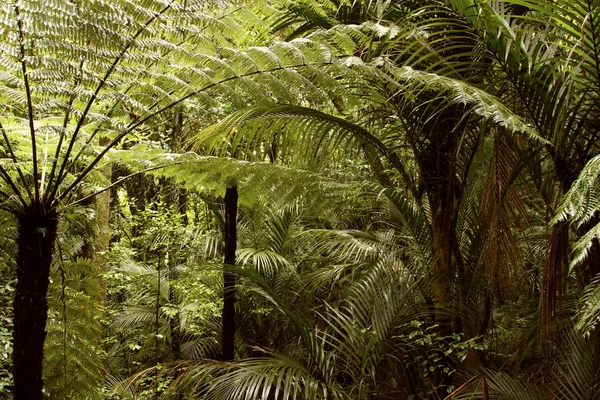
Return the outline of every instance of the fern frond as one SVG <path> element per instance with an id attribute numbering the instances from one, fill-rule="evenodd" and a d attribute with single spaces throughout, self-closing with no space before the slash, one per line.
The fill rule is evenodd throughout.
<path id="1" fill-rule="evenodd" d="M 403 223 L 403 228 L 407 229 L 415 241 L 421 256 L 425 264 L 431 261 L 433 256 L 431 253 L 430 232 L 431 228 L 427 216 L 417 203 L 411 201 L 403 195 L 401 191 L 388 189 L 383 189 L 380 194 L 380 199 L 384 200 L 387 207 L 392 217 Z"/>
<path id="2" fill-rule="evenodd" d="M 596 156 L 589 161 L 581 171 L 577 179 L 572 185 L 568 192 L 564 196 L 552 220 L 553 224 L 568 220 L 577 227 L 581 227 L 585 224 L 589 224 L 597 215 L 600 209 L 600 156 Z M 583 263 L 586 259 L 595 240 L 600 237 L 600 223 L 597 223 L 586 231 L 573 245 L 572 252 L 571 268 Z"/>
<path id="3" fill-rule="evenodd" d="M 290 152 L 292 146 L 300 147 L 307 150 L 302 156 L 306 158 L 320 159 L 333 149 L 348 148 L 357 143 L 367 143 L 373 146 L 385 156 L 395 168 L 404 173 L 405 169 L 397 155 L 383 144 L 378 138 L 363 128 L 340 118 L 307 108 L 284 105 L 280 106 L 269 104 L 240 111 L 232 114 L 219 123 L 205 130 L 195 139 L 203 145 L 207 146 L 218 154 L 222 154 L 230 148 L 239 148 L 249 151 L 256 152 L 260 161 L 267 156 L 268 150 L 266 144 L 274 141 L 283 157 Z M 223 140 L 227 136 L 232 138 L 231 142 Z"/>
<path id="4" fill-rule="evenodd" d="M 125 308 L 123 313 L 113 322 L 113 327 L 118 330 L 127 331 L 136 326 L 142 324 L 151 326 L 152 324 L 156 324 L 156 315 L 155 310 L 143 307 L 135 306 L 130 306 Z M 159 321 L 159 323 L 164 323 L 164 321 Z"/>
<path id="5" fill-rule="evenodd" d="M 310 201 L 313 205 L 322 204 L 326 200 L 321 196 L 328 196 L 332 193 L 322 188 L 337 186 L 338 190 L 357 187 L 352 183 L 344 184 L 337 184 L 321 174 L 295 168 L 290 168 L 271 163 L 242 161 L 230 158 L 201 156 L 195 153 L 177 154 L 165 153 L 159 149 L 149 150 L 144 146 L 138 146 L 136 150 L 136 155 L 128 151 L 115 152 L 111 153 L 111 159 L 124 165 L 133 170 L 141 171 L 145 170 L 152 175 L 171 178 L 187 187 L 202 192 L 210 192 L 217 196 L 223 196 L 228 182 L 237 182 L 239 190 L 241 204 L 251 206 L 267 197 L 278 198 L 282 202 L 292 203 L 301 197 L 305 201 Z M 144 158 L 138 157 L 143 153 Z"/>
<path id="6" fill-rule="evenodd" d="M 600 392 L 597 386 L 597 367 L 595 364 L 595 360 L 598 350 L 594 341 L 576 329 L 570 329 L 563 338 L 562 349 L 562 361 L 558 375 L 558 379 L 554 380 L 557 388 L 556 393 L 558 399 L 587 399 L 597 397 Z"/>
<path id="7" fill-rule="evenodd" d="M 596 277 L 592 281 L 584 290 L 579 301 L 579 313 L 575 327 L 576 331 L 580 332 L 584 336 L 588 336 L 595 328 L 600 318 L 600 277 Z"/>

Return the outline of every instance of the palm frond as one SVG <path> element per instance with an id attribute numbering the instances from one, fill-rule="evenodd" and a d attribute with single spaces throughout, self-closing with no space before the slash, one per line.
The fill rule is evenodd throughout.
<path id="1" fill-rule="evenodd" d="M 459 395 L 450 397 L 453 399 L 486 399 L 491 398 L 517 400 L 527 400 L 547 398 L 544 393 L 540 393 L 535 387 L 527 387 L 521 383 L 518 379 L 513 378 L 503 372 L 486 371 L 485 376 L 487 388 L 485 392 L 481 385 L 476 385 L 472 384 L 470 389 Z"/>

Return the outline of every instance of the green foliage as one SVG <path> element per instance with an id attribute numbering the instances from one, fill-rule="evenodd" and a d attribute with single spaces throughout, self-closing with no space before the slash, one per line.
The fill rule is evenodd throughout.
<path id="1" fill-rule="evenodd" d="M 46 16 L 35 1 L 3 6 L 2 33 L 6 48 L 0 67 L 2 71 L 2 98 L 6 115 L 1 121 L 6 149 L 2 176 L 18 201 L 23 204 L 32 192 L 38 200 L 40 193 L 45 193 L 48 201 L 65 199 L 101 161 L 106 152 L 156 116 L 177 106 L 186 100 L 193 99 L 193 108 L 209 111 L 224 101 L 236 108 L 250 99 L 258 103 L 267 98 L 280 98 L 296 103 L 307 97 L 323 102 L 348 92 L 329 75 L 343 68 L 332 49 L 313 41 L 277 42 L 269 47 L 248 47 L 244 46 L 264 34 L 259 29 L 261 18 L 254 10 L 245 8 L 229 13 L 226 8 L 212 10 L 203 2 L 164 3 L 150 1 L 136 6 L 127 2 L 95 2 L 78 7 L 71 5 L 61 8 L 51 4 L 47 6 L 61 10 Z M 66 20 L 77 29 L 60 30 Z M 234 17 L 247 18 L 241 25 Z M 273 13 L 267 7 L 260 14 Z M 17 24 L 21 14 L 27 17 Z"/>
<path id="2" fill-rule="evenodd" d="M 14 267 L 16 251 L 15 241 L 16 231 L 14 222 L 3 212 L 0 217 L 1 227 L 3 233 L 0 246 L 0 398 L 8 398 L 13 381 L 12 374 L 12 355 L 13 343 L 12 330 L 13 332 L 12 303 L 14 294 L 15 276 Z"/>
<path id="3" fill-rule="evenodd" d="M 456 399 L 481 399 L 492 398 L 522 400 L 531 399 L 590 399 L 598 396 L 597 377 L 597 367 L 593 365 L 598 354 L 597 343 L 584 336 L 581 331 L 570 326 L 565 330 L 559 345 L 561 354 L 552 367 L 552 384 L 544 385 L 527 384 L 503 372 L 489 370 L 484 372 L 482 376 L 486 380 L 487 388 L 482 390 L 482 384 L 476 385 L 471 383 L 465 388 L 464 393 L 457 393 Z"/>
<path id="4" fill-rule="evenodd" d="M 111 270 L 107 276 L 108 292 L 112 318 L 111 335 L 106 343 L 109 349 L 111 375 L 123 378 L 147 366 L 180 358 L 191 359 L 214 354 L 214 332 L 208 325 L 218 317 L 220 301 L 216 294 L 216 289 L 211 283 L 217 275 L 217 270 L 211 261 L 214 250 L 206 249 L 213 242 L 209 232 L 203 232 L 182 223 L 182 215 L 165 204 L 159 203 L 155 209 L 148 209 L 132 216 L 123 214 L 115 228 L 124 233 L 108 255 Z M 156 381 L 149 379 L 147 383 L 156 391 L 164 392 L 155 385 L 166 385 L 169 381 Z M 121 202 L 121 210 L 127 210 L 129 199 L 123 195 Z"/>
<path id="5" fill-rule="evenodd" d="M 578 177 L 564 197 L 561 204 L 556 213 L 553 221 L 556 222 L 568 220 L 578 228 L 593 221 L 600 209 L 600 156 L 596 156 L 589 161 L 581 171 Z M 586 234 L 579 238 L 573 246 L 573 257 L 571 263 L 571 267 L 582 263 L 587 257 L 594 240 L 600 239 L 600 222 L 588 229 Z"/>
<path id="6" fill-rule="evenodd" d="M 260 1 L 253 4 L 195 1 L 96 1 L 79 3 L 14 1 L 0 6 L 0 133 L 0 208 L 20 214 L 33 202 L 48 210 L 60 207 L 64 219 L 52 269 L 45 375 L 47 391 L 52 398 L 104 397 L 253 399 L 258 398 L 443 398 L 467 376 L 475 376 L 452 398 L 595 398 L 598 367 L 596 362 L 600 291 L 597 261 L 600 254 L 598 124 L 600 87 L 600 4 L 598 0 L 414 1 Z M 224 363 L 215 360 L 220 351 L 222 195 L 234 183 L 240 191 L 239 216 L 236 361 Z M 101 167 L 110 162 L 120 178 L 112 183 L 113 244 L 108 253 L 110 272 L 102 277 L 88 254 L 82 228 L 94 217 L 83 206 L 108 185 Z M 13 282 L 14 226 L 3 226 L 0 295 L 0 394 L 10 384 L 10 304 Z M 573 330 L 558 330 L 567 296 L 580 298 Z M 537 367 L 541 380 L 554 378 L 553 385 L 523 384 Z M 155 193 L 137 190 L 127 179 L 148 183 Z M 101 308 L 103 279 L 107 288 L 107 310 Z M 520 326 L 538 320 L 538 333 Z M 531 356 L 545 348 L 545 359 Z M 513 328 L 498 334 L 509 321 Z"/>
<path id="7" fill-rule="evenodd" d="M 12 361 L 11 357 L 12 353 L 12 331 L 13 321 L 11 316 L 12 312 L 11 302 L 14 289 L 11 284 L 8 283 L 0 287 L 0 298 L 2 302 L 1 307 L 0 322 L 0 396 L 7 396 L 10 392 L 10 386 L 12 386 L 12 373 L 11 371 Z"/>
<path id="8" fill-rule="evenodd" d="M 171 390 L 164 393 L 164 398 L 175 392 L 190 396 L 227 399 L 280 397 L 291 398 L 298 396 L 313 398 L 369 398 L 374 393 L 388 396 L 406 394 L 406 382 L 402 378 L 408 369 L 421 376 L 421 386 L 412 388 L 415 394 L 425 398 L 432 395 L 433 389 L 428 377 L 441 367 L 440 359 L 456 352 L 457 358 L 464 357 L 464 352 L 473 346 L 469 343 L 459 343 L 456 338 L 444 338 L 435 333 L 433 328 L 422 330 L 423 323 L 416 319 L 422 311 L 413 301 L 408 287 L 400 292 L 392 289 L 394 282 L 390 282 L 390 271 L 382 267 L 378 267 L 352 285 L 348 294 L 337 307 L 324 302 L 316 315 L 323 322 L 321 327 L 312 327 L 308 319 L 286 304 L 284 288 L 273 288 L 253 273 L 238 270 L 254 293 L 264 296 L 275 310 L 289 318 L 301 340 L 283 353 L 257 347 L 253 347 L 261 357 L 243 359 L 230 363 L 222 363 L 209 360 L 173 363 L 163 372 L 167 375 L 179 375 Z M 144 377 L 160 372 L 153 368 L 143 372 L 134 378 L 135 387 L 143 387 Z"/>
<path id="9" fill-rule="evenodd" d="M 103 288 L 101 272 L 91 260 L 81 256 L 85 251 L 86 246 L 91 246 L 86 228 L 91 222 L 93 215 L 89 209 L 75 209 L 64 218 L 57 246 L 57 252 L 51 274 L 51 284 L 48 297 L 49 309 L 45 346 L 44 373 L 45 391 L 53 398 L 69 399 L 82 397 L 91 398 L 100 398 L 99 389 L 102 383 L 102 372 L 105 355 L 101 348 L 102 324 L 104 313 L 102 302 Z"/>

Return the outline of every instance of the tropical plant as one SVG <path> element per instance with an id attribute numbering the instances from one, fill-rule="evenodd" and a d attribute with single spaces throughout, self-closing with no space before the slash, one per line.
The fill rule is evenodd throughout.
<path id="1" fill-rule="evenodd" d="M 193 97 L 198 107 L 208 107 L 215 102 L 209 91 L 217 92 L 222 98 L 240 99 L 244 93 L 257 91 L 251 77 L 263 76 L 268 88 L 284 94 L 277 71 L 289 71 L 286 76 L 301 78 L 293 69 L 309 68 L 332 61 L 305 42 L 279 49 L 282 56 L 291 51 L 283 62 L 274 52 L 257 49 L 249 53 L 230 52 L 232 66 L 212 56 L 218 46 L 225 52 L 229 43 L 240 43 L 257 32 L 251 28 L 261 23 L 260 19 L 247 19 L 244 29 L 227 13 L 220 18 L 202 12 L 209 6 L 204 2 L 97 2 L 81 4 L 46 3 L 19 1 L 2 5 L 1 31 L 4 50 L 1 61 L 3 110 L 2 125 L 4 162 L 1 168 L 3 208 L 13 213 L 19 225 L 16 290 L 14 308 L 14 368 L 16 398 L 40 398 L 42 391 L 41 371 L 47 304 L 46 296 L 52 256 L 60 214 L 59 209 L 94 194 L 95 188 L 92 182 L 105 155 L 128 135 L 141 130 L 156 116 Z"/>
<path id="2" fill-rule="evenodd" d="M 485 3 L 465 1 L 415 3 L 407 2 L 342 5 L 328 8 L 319 2 L 290 5 L 288 14 L 277 27 L 314 40 L 318 38 L 354 54 L 351 65 L 364 79 L 351 81 L 362 101 L 349 97 L 319 111 L 280 103 L 264 104 L 236 112 L 205 132 L 204 139 L 220 155 L 225 147 L 219 139 L 226 133 L 234 136 L 233 143 L 251 150 L 261 160 L 272 146 L 283 156 L 298 147 L 311 149 L 308 155 L 321 157 L 340 145 L 362 147 L 382 185 L 392 182 L 382 172 L 380 157 L 398 172 L 398 179 L 429 217 L 433 275 L 442 277 L 435 286 L 435 301 L 441 328 L 449 333 L 453 324 L 447 310 L 457 292 L 464 301 L 469 298 L 467 283 L 481 257 L 468 260 L 457 233 L 459 210 L 470 181 L 472 160 L 493 140 L 498 142 L 485 152 L 492 152 L 488 187 L 481 211 L 486 223 L 476 235 L 488 238 L 481 243 L 488 265 L 511 266 L 501 271 L 485 271 L 496 278 L 513 274 L 520 265 L 514 234 L 517 219 L 526 218 L 526 209 L 514 188 L 530 179 L 548 213 L 553 214 L 559 192 L 567 192 L 585 163 L 597 152 L 594 123 L 598 80 L 596 69 L 597 9 L 593 3 L 514 1 Z M 542 343 L 548 343 L 553 317 L 566 292 L 568 247 L 567 224 L 557 224 L 547 239 L 550 251 L 543 268 L 539 320 Z M 595 242 L 588 241 L 590 259 L 575 269 L 581 288 L 594 277 Z M 577 236 L 584 236 L 594 221 L 579 226 Z M 410 174 L 407 166 L 416 166 L 418 172 Z M 512 136 L 519 131 L 528 141 Z M 470 308 L 460 300 L 460 308 Z M 333 110 L 338 116 L 325 114 Z"/>
<path id="3" fill-rule="evenodd" d="M 219 301 L 213 286 L 206 286 L 216 278 L 215 263 L 211 256 L 218 252 L 212 247 L 215 242 L 211 234 L 183 225 L 181 214 L 159 203 L 156 210 L 149 209 L 119 222 L 120 229 L 128 231 L 113 247 L 108 255 L 111 271 L 108 276 L 110 284 L 109 292 L 114 319 L 111 330 L 119 340 L 111 341 L 109 370 L 113 376 L 125 377 L 144 367 L 165 361 L 187 358 L 197 350 L 193 349 L 197 340 L 207 330 L 203 326 L 218 317 Z M 138 235 L 133 241 L 129 241 L 132 220 L 143 234 Z"/>
<path id="4" fill-rule="evenodd" d="M 597 151 L 594 139 L 596 94 L 594 62 L 597 9 L 592 3 L 550 3 L 538 1 L 477 2 L 459 1 L 355 3 L 351 5 L 316 2 L 291 3 L 275 27 L 289 39 L 300 37 L 327 46 L 328 54 L 347 54 L 345 70 L 334 69 L 335 83 L 319 75 L 320 90 L 330 93 L 320 98 L 331 102 L 287 100 L 281 96 L 234 112 L 227 118 L 203 132 L 198 138 L 214 155 L 233 155 L 248 159 L 314 167 L 362 150 L 381 186 L 407 188 L 382 192 L 398 210 L 395 217 L 409 233 L 413 249 L 418 249 L 430 289 L 421 291 L 423 301 L 430 306 L 441 333 L 465 332 L 468 338 L 485 333 L 490 322 L 492 300 L 505 301 L 512 279 L 522 275 L 528 262 L 539 262 L 539 256 L 523 262 L 517 238 L 526 239 L 525 227 L 535 231 L 527 215 L 533 212 L 552 214 L 560 191 L 567 192 L 581 168 Z M 541 343 L 550 343 L 550 329 L 567 288 L 568 224 L 557 225 L 545 238 L 548 255 L 542 266 L 539 323 Z M 581 289 L 594 275 L 590 260 L 575 269 Z M 339 83 L 353 88 L 353 92 L 335 96 Z M 576 233 L 581 237 L 591 227 L 580 224 Z M 592 249 L 596 242 L 586 241 L 586 246 Z M 527 192 L 525 203 L 520 192 Z"/>
<path id="5" fill-rule="evenodd" d="M 440 362 L 444 354 L 455 353 L 457 357 L 464 357 L 471 343 L 458 343 L 457 338 L 442 338 L 430 328 L 424 329 L 422 320 L 426 314 L 423 302 L 414 296 L 414 287 L 401 271 L 409 273 L 393 256 L 379 251 L 378 247 L 387 244 L 365 235 L 348 244 L 340 232 L 332 232 L 339 240 L 330 239 L 328 246 L 339 247 L 339 261 L 354 259 L 351 248 L 362 249 L 370 254 L 363 261 L 363 272 L 353 280 L 341 280 L 333 276 L 326 268 L 289 271 L 281 269 L 272 285 L 255 272 L 238 267 L 237 272 L 242 278 L 240 292 L 247 298 L 250 293 L 255 300 L 263 299 L 262 316 L 266 312 L 270 319 L 281 320 L 277 334 L 279 352 L 266 348 L 265 338 L 249 342 L 252 357 L 226 363 L 204 359 L 161 366 L 162 372 L 168 375 L 177 374 L 178 378 L 164 394 L 165 399 L 174 394 L 212 398 L 268 398 L 275 395 L 284 398 L 371 398 L 374 394 L 382 398 L 405 396 L 410 393 L 421 398 L 430 398 L 436 394 L 431 378 L 436 369 L 445 367 Z M 299 308 L 299 292 L 311 298 L 310 291 L 320 289 L 325 282 L 332 280 L 328 287 L 339 285 L 338 298 L 332 298 L 336 305 L 323 301 L 312 310 Z M 140 384 L 148 374 L 160 372 L 153 368 L 134 376 L 133 383 Z M 323 242 L 324 237 L 321 232 L 316 232 L 315 242 Z M 322 247 L 317 245 L 315 252 L 321 251 Z M 248 339 L 241 330 L 242 340 Z M 321 275 L 321 279 L 315 279 L 315 274 Z"/>

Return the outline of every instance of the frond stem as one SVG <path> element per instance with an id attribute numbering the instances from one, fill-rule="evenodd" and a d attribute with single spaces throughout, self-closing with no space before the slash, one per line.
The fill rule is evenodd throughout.
<path id="1" fill-rule="evenodd" d="M 30 189 L 27 184 L 25 177 L 19 165 L 18 166 L 18 161 L 10 143 L 8 136 L 5 129 L 0 122 L 0 129 L 8 150 L 10 154 L 11 158 L 15 164 L 16 169 L 23 186 L 27 192 L 30 200 L 34 200 Z"/>
<path id="2" fill-rule="evenodd" d="M 33 116 L 33 105 L 26 62 L 25 59 L 25 40 L 22 22 L 20 17 L 19 6 L 15 4 L 15 11 L 17 22 L 19 37 L 19 42 L 21 57 L 21 66 L 26 94 L 28 119 L 31 140 L 32 152 L 34 191 L 34 201 L 39 202 L 38 171 L 37 158 L 36 135 Z"/>
<path id="3" fill-rule="evenodd" d="M 593 55 L 595 63 L 596 75 L 596 84 L 600 90 L 600 64 L 598 44 L 598 38 L 594 21 L 594 7 L 589 0 L 587 0 L 588 12 L 590 16 L 590 29 L 592 37 L 593 49 Z"/>
<path id="4" fill-rule="evenodd" d="M 212 88 L 230 81 L 255 75 L 265 73 L 288 69 L 305 67 L 310 65 L 308 62 L 291 66 L 279 66 L 269 70 L 263 70 L 253 71 L 246 74 L 232 76 L 206 86 L 200 89 L 193 91 L 177 100 L 140 119 L 122 132 L 109 142 L 84 170 L 80 173 L 71 185 L 61 194 L 56 197 L 58 201 L 62 200 L 68 192 L 74 189 L 95 167 L 109 150 L 110 150 L 126 136 L 147 121 L 162 113 L 176 106 L 190 98 L 196 95 Z M 322 62 L 318 65 L 324 65 Z"/>
<path id="5" fill-rule="evenodd" d="M 73 163 L 76 163 L 78 159 L 82 156 L 84 151 L 93 140 L 104 125 L 104 123 L 102 123 L 91 133 L 90 137 L 86 140 L 85 145 L 81 148 L 77 154 L 73 159 Z M 110 118 L 115 110 L 116 110 L 118 105 L 121 104 L 121 100 L 117 100 L 112 106 L 110 110 L 105 115 Z M 132 84 L 123 91 L 123 94 L 126 95 L 136 84 Z M 162 59 L 172 52 L 172 50 L 168 50 L 161 54 L 160 58 Z M 156 61 L 149 64 L 148 68 L 150 68 L 158 62 Z M 177 48 L 184 43 L 184 41 L 180 41 L 177 45 Z M 154 108 L 157 103 L 150 108 L 150 109 Z M 139 77 L 142 74 L 138 74 Z"/>
<path id="6" fill-rule="evenodd" d="M 65 135 L 66 135 L 66 130 L 71 113 L 71 108 L 74 102 L 75 98 L 75 94 L 73 94 L 69 100 L 68 106 L 65 112 L 65 116 L 62 127 L 63 130 L 59 138 L 59 141 L 56 147 L 56 151 L 48 181 L 47 191 L 43 194 L 47 195 L 52 185 L 57 166 Z M 79 66 L 79 70 L 80 76 L 76 77 L 73 87 L 73 91 L 77 88 L 81 80 L 81 77 L 83 73 L 83 69 L 84 61 L 82 60 Z"/>
<path id="7" fill-rule="evenodd" d="M 145 31 L 148 26 L 164 13 L 172 7 L 170 2 L 165 8 L 153 16 L 128 40 L 126 45 L 115 59 L 96 88 L 88 102 L 75 128 L 73 135 L 70 140 L 65 155 L 64 160 L 61 164 L 59 172 L 57 176 L 55 185 L 49 198 L 50 203 L 55 199 L 58 188 L 64 179 L 66 173 L 65 170 L 69 162 L 69 158 L 80 131 L 88 114 L 98 95 L 103 88 L 107 81 L 114 71 L 116 67 L 123 58 L 137 38 Z M 75 186 L 71 185 L 68 190 L 70 190 Z M 65 197 L 62 194 L 59 198 Z"/>
<path id="8" fill-rule="evenodd" d="M 9 175 L 7 171 L 5 170 L 3 166 L 0 166 L 0 174 L 4 180 L 11 188 L 24 207 L 28 206 L 27 205 L 17 186 L 16 185 Z"/>

